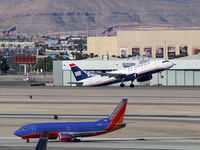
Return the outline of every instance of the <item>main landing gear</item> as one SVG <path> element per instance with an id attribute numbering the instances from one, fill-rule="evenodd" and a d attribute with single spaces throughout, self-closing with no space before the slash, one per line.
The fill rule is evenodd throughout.
<path id="1" fill-rule="evenodd" d="M 130 87 L 133 88 L 134 86 L 132 79 L 131 82 Z"/>
<path id="2" fill-rule="evenodd" d="M 26 139 L 26 142 L 29 143 L 31 141 L 28 139 Z"/>
<path id="3" fill-rule="evenodd" d="M 160 78 L 164 78 L 164 75 L 163 77 L 162 72 L 160 72 Z"/>
<path id="4" fill-rule="evenodd" d="M 125 87 L 125 84 L 122 82 L 120 85 L 120 87 Z"/>
<path id="5" fill-rule="evenodd" d="M 132 80 L 130 86 L 132 88 L 134 88 L 134 85 Z M 120 85 L 120 87 L 125 87 L 125 84 L 122 82 Z"/>
<path id="6" fill-rule="evenodd" d="M 72 141 L 73 142 L 80 142 L 82 140 L 74 138 Z"/>

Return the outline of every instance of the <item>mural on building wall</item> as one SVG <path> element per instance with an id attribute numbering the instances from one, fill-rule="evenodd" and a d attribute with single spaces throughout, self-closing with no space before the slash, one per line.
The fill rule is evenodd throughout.
<path id="1" fill-rule="evenodd" d="M 144 56 L 151 57 L 152 57 L 152 48 L 150 47 L 146 48 L 144 48 Z"/>
<path id="2" fill-rule="evenodd" d="M 188 47 L 186 46 L 181 46 L 179 47 L 180 53 L 180 55 L 185 56 L 189 55 L 188 54 Z"/>
<path id="3" fill-rule="evenodd" d="M 168 46 L 168 57 L 173 56 L 177 55 L 176 54 L 176 47 L 174 46 Z"/>
<path id="4" fill-rule="evenodd" d="M 192 55 L 196 55 L 196 54 L 200 53 L 200 46 L 199 48 L 195 47 L 196 48 L 192 48 Z"/>
<path id="5" fill-rule="evenodd" d="M 123 57 L 127 57 L 128 55 L 128 48 L 120 48 L 120 56 Z"/>
<path id="6" fill-rule="evenodd" d="M 132 48 L 132 56 L 140 56 L 140 48 Z"/>
<path id="7" fill-rule="evenodd" d="M 164 56 L 164 48 L 162 47 L 158 47 L 156 50 L 156 58 L 163 58 Z"/>

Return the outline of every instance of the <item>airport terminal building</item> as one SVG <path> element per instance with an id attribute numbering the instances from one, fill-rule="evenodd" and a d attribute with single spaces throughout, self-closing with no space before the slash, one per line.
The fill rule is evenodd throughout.
<path id="1" fill-rule="evenodd" d="M 126 67 L 137 65 L 148 61 L 155 61 L 154 59 L 147 57 L 141 57 L 137 56 L 137 57 L 121 59 L 114 58 L 116 59 L 102 60 L 104 59 L 96 60 L 91 59 L 87 60 L 59 61 L 54 61 L 53 64 L 53 84 L 56 86 L 76 86 L 69 83 L 72 82 L 76 82 L 76 81 L 70 67 L 69 68 L 69 64 L 74 63 L 90 75 L 95 75 L 95 73 L 99 73 L 103 72 L 108 71 L 119 69 Z M 134 85 L 143 86 L 196 86 L 200 86 L 200 55 L 194 55 L 194 56 L 175 59 L 169 60 L 177 64 L 168 70 L 162 72 L 162 76 L 165 76 L 162 78 L 160 74 L 160 73 L 153 74 L 153 76 L 152 80 L 144 82 L 140 82 L 134 81 Z M 131 82 L 132 81 L 127 81 L 129 82 L 124 82 L 125 86 L 129 86 Z M 112 86 L 119 86 L 120 82 L 119 83 L 111 85 Z"/>

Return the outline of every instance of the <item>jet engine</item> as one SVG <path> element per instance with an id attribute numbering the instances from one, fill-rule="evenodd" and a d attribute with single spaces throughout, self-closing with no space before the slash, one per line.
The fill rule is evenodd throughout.
<path id="1" fill-rule="evenodd" d="M 139 77 L 141 76 L 137 77 L 137 82 L 142 82 L 147 81 L 152 79 L 152 75 L 145 75 L 147 76 L 143 76 Z"/>
<path id="2" fill-rule="evenodd" d="M 64 133 L 60 133 L 59 135 L 59 139 L 62 141 L 71 141 L 72 139 L 72 135 L 70 134 Z"/>

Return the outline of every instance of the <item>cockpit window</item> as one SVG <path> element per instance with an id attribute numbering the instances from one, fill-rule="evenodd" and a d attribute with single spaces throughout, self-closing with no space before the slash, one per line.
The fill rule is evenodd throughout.
<path id="1" fill-rule="evenodd" d="M 168 60 L 164 60 L 166 61 L 162 61 L 162 63 L 169 62 Z"/>
<path id="2" fill-rule="evenodd" d="M 22 127 L 24 128 L 19 128 L 24 131 L 28 129 L 26 128 Z"/>

